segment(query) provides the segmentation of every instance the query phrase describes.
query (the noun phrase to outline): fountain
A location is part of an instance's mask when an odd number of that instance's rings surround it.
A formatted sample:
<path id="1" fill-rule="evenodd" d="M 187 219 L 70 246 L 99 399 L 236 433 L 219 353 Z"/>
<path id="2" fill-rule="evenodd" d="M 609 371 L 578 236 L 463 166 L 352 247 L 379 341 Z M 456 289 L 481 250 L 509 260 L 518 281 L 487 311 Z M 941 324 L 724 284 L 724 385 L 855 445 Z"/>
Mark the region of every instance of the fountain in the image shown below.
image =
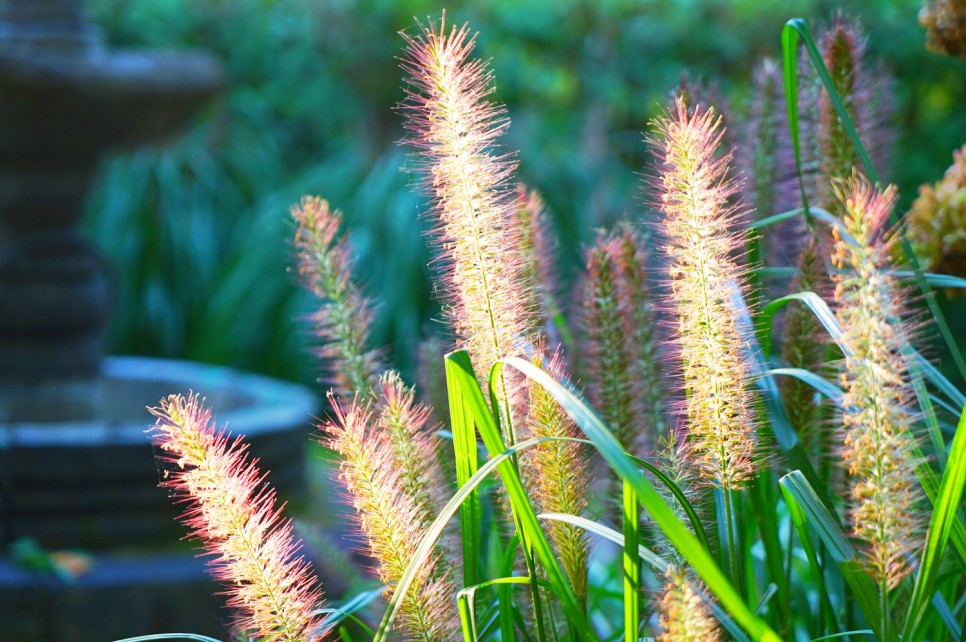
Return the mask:
<path id="1" fill-rule="evenodd" d="M 157 487 L 158 472 L 144 431 L 151 421 L 145 409 L 167 394 L 192 389 L 205 393 L 218 416 L 236 433 L 245 433 L 282 496 L 302 488 L 303 447 L 315 398 L 299 386 L 203 364 L 102 355 L 112 300 L 112 266 L 76 230 L 86 194 L 103 153 L 169 139 L 225 84 L 222 69 L 210 56 L 200 53 L 108 50 L 77 0 L 0 0 L 0 521 L 0 641 L 87 642 L 176 629 L 218 635 L 227 616 L 190 547 L 174 545 L 183 533 L 165 492 Z M 90 567 L 71 582 L 21 568 L 2 552 L 11 542 L 32 541 L 44 549 L 83 548 Z"/>

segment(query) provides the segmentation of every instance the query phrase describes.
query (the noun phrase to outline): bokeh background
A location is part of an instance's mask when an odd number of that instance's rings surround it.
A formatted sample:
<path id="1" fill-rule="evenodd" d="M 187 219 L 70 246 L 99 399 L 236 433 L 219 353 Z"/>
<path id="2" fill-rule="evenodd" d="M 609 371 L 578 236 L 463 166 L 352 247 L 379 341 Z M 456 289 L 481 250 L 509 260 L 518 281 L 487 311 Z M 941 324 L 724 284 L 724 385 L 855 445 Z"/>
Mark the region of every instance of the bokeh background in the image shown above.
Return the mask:
<path id="1" fill-rule="evenodd" d="M 416 0 L 90 0 L 91 14 L 113 46 L 201 47 L 221 57 L 231 78 L 228 91 L 202 114 L 185 138 L 164 150 L 143 150 L 107 160 L 88 208 L 87 231 L 115 260 L 118 297 L 110 341 L 112 353 L 154 355 L 220 363 L 312 384 L 317 373 L 304 318 L 312 306 L 291 272 L 289 206 L 305 193 L 320 194 L 346 213 L 365 286 L 380 302 L 375 341 L 390 346 L 395 362 L 411 375 L 416 343 L 438 311 L 429 286 L 429 260 L 419 216 L 426 208 L 411 192 L 399 117 L 392 110 L 403 94 L 398 63 L 402 42 L 396 31 L 414 28 L 414 18 L 438 17 L 443 4 Z M 869 51 L 897 77 L 894 165 L 882 173 L 901 188 L 903 208 L 911 202 L 920 183 L 937 180 L 966 135 L 966 90 L 962 63 L 924 50 L 925 31 L 916 23 L 921 0 L 857 0 L 844 3 L 804 0 L 481 0 L 447 3 L 447 19 L 479 30 L 478 55 L 492 59 L 499 99 L 506 103 L 512 122 L 505 145 L 519 151 L 520 177 L 545 195 L 560 242 L 560 270 L 565 286 L 575 269 L 580 246 L 597 226 L 643 211 L 638 184 L 648 154 L 641 135 L 683 73 L 715 81 L 733 113 L 741 113 L 748 98 L 751 70 L 761 56 L 780 58 L 780 32 L 785 19 L 801 16 L 820 24 L 841 7 L 861 19 L 869 35 Z"/>

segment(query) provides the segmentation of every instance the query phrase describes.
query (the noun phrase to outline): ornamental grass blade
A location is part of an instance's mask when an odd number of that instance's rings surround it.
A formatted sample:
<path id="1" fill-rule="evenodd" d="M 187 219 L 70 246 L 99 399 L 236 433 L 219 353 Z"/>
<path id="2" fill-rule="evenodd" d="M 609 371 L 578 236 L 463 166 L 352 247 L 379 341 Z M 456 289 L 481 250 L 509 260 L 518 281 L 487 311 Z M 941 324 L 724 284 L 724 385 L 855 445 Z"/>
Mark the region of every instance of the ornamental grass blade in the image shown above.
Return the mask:
<path id="1" fill-rule="evenodd" d="M 469 404 L 473 401 L 464 394 L 464 387 L 461 383 L 460 375 L 462 371 L 448 359 L 444 359 L 454 453 L 457 482 L 457 487 L 461 489 L 478 470 L 478 452 L 475 428 L 473 420 L 474 411 Z M 481 500 L 477 491 L 473 491 L 460 508 L 460 530 L 462 543 L 463 579 L 463 586 L 472 586 L 479 582 L 480 562 L 482 558 L 480 547 L 480 532 L 482 520 Z"/>
<path id="2" fill-rule="evenodd" d="M 918 639 L 925 614 L 932 599 L 931 595 L 938 575 L 940 564 L 949 542 L 966 482 L 966 411 L 961 415 L 952 443 L 946 468 L 943 474 L 938 493 L 934 502 L 934 507 L 927 535 L 926 545 L 921 559 L 903 632 L 903 640 Z"/>
<path id="3" fill-rule="evenodd" d="M 640 605 L 641 571 L 640 557 L 637 551 L 640 544 L 640 512 L 638 506 L 638 498 L 632 485 L 626 479 L 622 486 L 622 521 L 624 537 L 624 543 L 622 556 L 623 564 L 624 642 L 637 642 L 640 619 Z"/>
<path id="4" fill-rule="evenodd" d="M 837 565 L 843 577 L 852 590 L 855 600 L 867 623 L 875 630 L 877 638 L 882 639 L 880 627 L 881 623 L 878 588 L 869 575 L 865 572 L 857 551 L 842 532 L 838 522 L 819 497 L 802 473 L 796 470 L 782 477 L 779 482 L 787 503 L 792 511 L 798 510 L 804 513 L 806 523 L 816 532 Z M 807 529 L 799 533 L 802 540 L 811 536 Z"/>
<path id="5" fill-rule="evenodd" d="M 843 393 L 839 387 L 820 376 L 808 370 L 801 368 L 792 368 L 773 368 L 765 371 L 764 375 L 774 376 L 778 375 L 783 376 L 790 376 L 800 380 L 807 384 L 837 405 L 840 409 L 842 407 Z"/>
<path id="6" fill-rule="evenodd" d="M 536 516 L 516 468 L 510 460 L 502 459 L 498 471 L 512 506 L 515 517 L 523 531 L 521 541 L 528 542 L 547 573 L 547 578 L 554 593 L 560 600 L 568 617 L 584 639 L 591 640 L 597 639 L 580 607 L 577 599 L 567 578 L 553 552 Z M 473 415 L 473 420 L 492 459 L 496 458 L 508 450 L 504 443 L 497 420 L 487 406 L 467 352 L 459 349 L 445 356 L 446 361 L 452 364 L 451 370 L 454 383 L 462 388 L 461 393 Z M 499 363 L 491 369 L 490 376 L 491 383 L 499 379 L 502 368 Z M 511 451 L 516 452 L 515 446 Z"/>
<path id="7" fill-rule="evenodd" d="M 652 485 L 643 477 L 614 436 L 586 403 L 543 371 L 525 360 L 515 357 L 502 360 L 493 369 L 505 364 L 518 370 L 548 391 L 585 434 L 614 472 L 623 480 L 628 482 L 638 495 L 639 502 L 704 582 L 741 627 L 750 634 L 751 639 L 757 641 L 780 642 L 780 637 L 762 620 L 754 614 L 698 540 L 675 515 Z"/>

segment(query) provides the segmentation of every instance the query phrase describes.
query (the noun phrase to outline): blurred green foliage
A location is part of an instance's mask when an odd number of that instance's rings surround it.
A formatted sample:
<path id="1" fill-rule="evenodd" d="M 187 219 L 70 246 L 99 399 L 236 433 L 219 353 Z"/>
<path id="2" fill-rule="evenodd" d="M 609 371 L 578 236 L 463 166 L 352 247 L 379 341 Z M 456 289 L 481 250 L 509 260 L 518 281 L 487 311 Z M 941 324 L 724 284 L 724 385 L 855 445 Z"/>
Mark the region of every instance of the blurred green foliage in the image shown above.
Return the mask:
<path id="1" fill-rule="evenodd" d="M 184 138 L 162 150 L 143 150 L 107 161 L 89 207 L 88 231 L 118 264 L 118 299 L 111 350 L 224 363 L 307 382 L 315 377 L 315 365 L 303 347 L 312 343 L 304 320 L 312 302 L 295 288 L 287 209 L 304 193 L 318 193 L 345 212 L 368 290 L 381 302 L 375 340 L 391 346 L 395 363 L 411 370 L 416 341 L 436 312 L 427 277 L 432 266 L 422 235 L 424 203 L 411 194 L 404 150 L 394 143 L 403 134 L 392 108 L 402 97 L 397 29 L 414 30 L 413 17 L 439 16 L 441 5 L 423 0 L 89 0 L 92 15 L 116 47 L 201 47 L 220 57 L 230 76 L 230 89 L 202 114 Z M 790 16 L 826 21 L 840 4 L 807 0 L 556 0 L 464 2 L 449 2 L 447 19 L 480 30 L 477 55 L 493 59 L 498 98 L 506 103 L 513 122 L 505 146 L 520 150 L 521 179 L 541 190 L 555 215 L 564 283 L 571 277 L 580 245 L 595 227 L 641 211 L 638 182 L 647 157 L 641 134 L 683 72 L 715 81 L 734 113 L 742 112 L 755 62 L 762 56 L 780 57 L 780 28 Z M 882 173 L 899 184 L 906 206 L 921 182 L 937 180 L 966 133 L 966 93 L 962 63 L 924 51 L 924 31 L 915 23 L 920 0 L 855 0 L 846 7 L 868 28 L 871 52 L 897 76 L 897 165 Z"/>

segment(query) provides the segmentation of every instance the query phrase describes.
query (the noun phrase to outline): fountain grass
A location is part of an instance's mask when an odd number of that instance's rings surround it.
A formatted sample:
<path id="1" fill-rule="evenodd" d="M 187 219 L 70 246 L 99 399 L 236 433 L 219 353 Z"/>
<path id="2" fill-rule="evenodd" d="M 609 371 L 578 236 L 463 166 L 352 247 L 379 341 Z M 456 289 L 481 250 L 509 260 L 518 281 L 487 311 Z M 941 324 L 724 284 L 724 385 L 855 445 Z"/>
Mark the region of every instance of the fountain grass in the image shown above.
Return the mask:
<path id="1" fill-rule="evenodd" d="M 343 457 L 340 479 L 377 573 L 375 588 L 299 618 L 299 640 L 626 640 L 783 640 L 872 639 L 884 641 L 962 639 L 966 568 L 966 524 L 960 512 L 966 472 L 966 398 L 913 345 L 917 335 L 935 326 L 948 342 L 942 357 L 964 363 L 930 294 L 932 285 L 966 288 L 964 278 L 923 273 L 896 223 L 893 188 L 882 186 L 853 120 L 858 93 L 843 100 L 842 89 L 862 84 L 844 64 L 826 69 L 844 49 L 854 58 L 856 25 L 835 20 L 818 45 L 803 21 L 791 20 L 782 32 L 790 150 L 773 143 L 747 152 L 795 159 L 803 207 L 747 217 L 716 109 L 676 96 L 647 135 L 658 156 L 644 187 L 655 206 L 652 239 L 629 226 L 601 234 L 588 254 L 577 301 L 566 310 L 549 274 L 546 229 L 535 230 L 543 207 L 512 180 L 516 162 L 496 145 L 508 124 L 486 63 L 473 57 L 475 38 L 467 26 L 450 26 L 443 15 L 406 36 L 407 99 L 402 103 L 439 255 L 436 288 L 445 305 L 447 354 L 423 362 L 445 374 L 419 376 L 446 390 L 413 390 L 392 370 L 379 375 L 375 347 L 366 345 L 368 314 L 337 219 L 320 200 L 306 200 L 296 212 L 301 271 L 319 298 L 324 367 L 335 384 L 333 418 L 321 421 L 325 441 Z M 753 244 L 763 263 L 747 261 L 748 234 L 775 234 L 775 223 L 798 218 L 813 241 L 805 241 L 808 272 L 791 282 L 817 288 L 766 301 L 759 285 L 766 270 L 796 272 Z M 821 133 L 799 126 L 800 41 L 822 91 Z M 252 583 L 223 571 L 227 592 L 255 640 L 277 639 L 253 625 Z M 805 143 L 827 157 L 816 165 L 833 181 L 816 191 L 803 170 L 801 149 Z M 912 316 L 901 294 L 916 285 L 929 310 Z M 302 562 L 279 560 L 297 572 L 280 587 L 308 587 Z M 783 334 L 772 331 L 778 310 L 796 302 Z M 171 413 L 163 413 L 154 437 L 166 452 L 175 448 L 163 438 Z M 201 516 L 225 499 L 209 492 L 197 500 Z M 178 455 L 175 463 L 192 471 L 203 461 L 203 447 L 191 459 Z M 329 218 L 315 235 L 304 216 L 310 211 Z M 845 168 L 869 176 L 838 183 Z M 241 531 L 264 535 L 261 517 Z M 448 425 L 431 426 L 429 417 L 449 416 Z M 211 535 L 195 526 L 195 534 L 211 546 Z"/>

